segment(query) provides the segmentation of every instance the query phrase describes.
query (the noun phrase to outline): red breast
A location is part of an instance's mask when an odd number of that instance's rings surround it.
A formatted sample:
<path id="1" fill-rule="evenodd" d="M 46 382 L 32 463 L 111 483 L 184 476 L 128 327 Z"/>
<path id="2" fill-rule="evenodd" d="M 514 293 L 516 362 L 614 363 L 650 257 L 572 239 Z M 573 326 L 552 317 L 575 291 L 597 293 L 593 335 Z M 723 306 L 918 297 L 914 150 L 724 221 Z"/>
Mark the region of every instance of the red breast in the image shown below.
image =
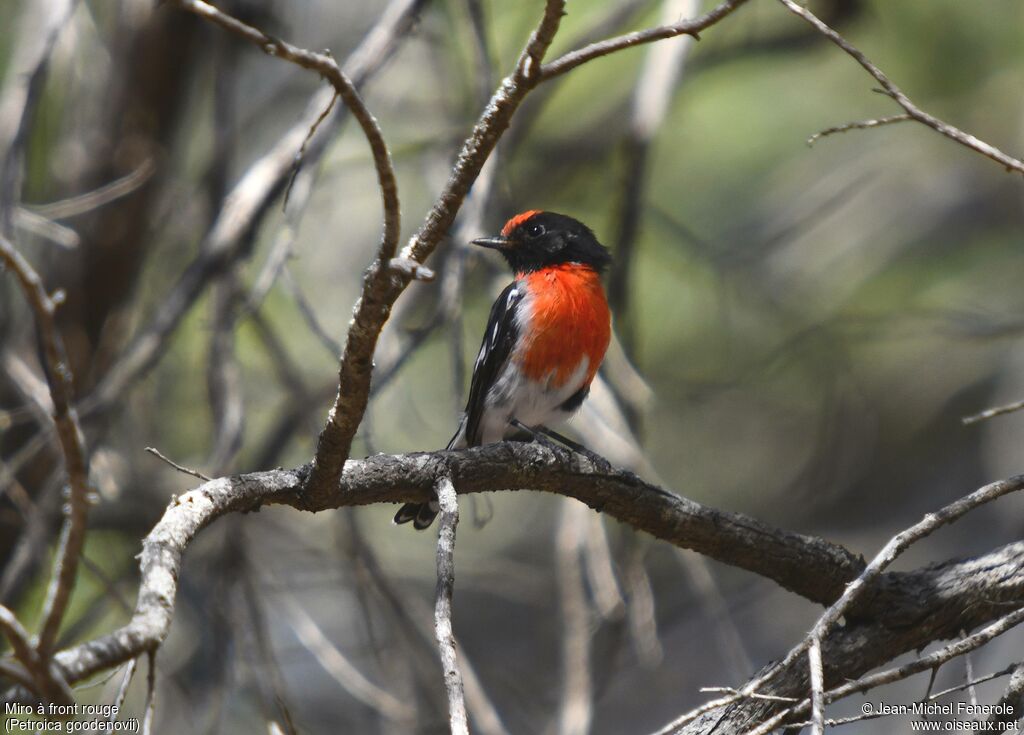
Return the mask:
<path id="1" fill-rule="evenodd" d="M 525 283 L 530 296 L 531 319 L 517 360 L 528 378 L 541 382 L 550 374 L 553 387 L 562 387 L 570 378 L 584 356 L 590 358 L 584 385 L 589 385 L 598 370 L 609 343 L 611 333 L 609 308 L 598 273 L 589 267 L 574 262 L 547 267 L 533 272 L 517 274 L 517 278 Z"/>

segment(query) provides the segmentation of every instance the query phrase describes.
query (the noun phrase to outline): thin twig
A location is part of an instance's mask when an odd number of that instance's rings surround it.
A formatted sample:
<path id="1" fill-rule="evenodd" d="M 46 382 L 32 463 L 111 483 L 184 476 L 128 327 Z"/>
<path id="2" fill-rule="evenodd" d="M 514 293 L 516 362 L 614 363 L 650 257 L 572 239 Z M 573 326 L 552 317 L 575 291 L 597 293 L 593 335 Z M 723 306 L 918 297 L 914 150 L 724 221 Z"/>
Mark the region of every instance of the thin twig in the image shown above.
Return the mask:
<path id="1" fill-rule="evenodd" d="M 147 687 L 143 719 L 141 729 L 141 735 L 151 735 L 152 731 L 153 718 L 155 713 L 156 675 L 156 654 L 155 650 L 149 650 L 147 656 L 148 667 L 147 672 Z"/>
<path id="2" fill-rule="evenodd" d="M 324 87 L 312 96 L 300 121 L 295 124 L 249 167 L 232 188 L 200 247 L 199 254 L 181 275 L 147 326 L 141 329 L 81 405 L 83 416 L 102 414 L 118 403 L 128 388 L 157 363 L 165 351 L 171 337 L 211 280 L 229 263 L 248 256 L 254 235 L 271 204 L 282 191 L 293 166 L 295 155 L 308 135 L 310 127 L 334 93 L 333 87 Z M 343 68 L 347 76 L 359 87 L 377 73 L 398 47 L 398 42 L 404 38 L 426 0 L 392 0 L 375 25 L 350 55 Z M 305 158 L 309 160 L 323 155 L 347 108 L 337 107 L 309 144 Z"/>
<path id="3" fill-rule="evenodd" d="M 744 4 L 745 0 L 725 0 L 709 12 L 697 18 L 676 23 L 626 34 L 594 43 L 566 54 L 542 66 L 541 76 L 544 81 L 565 73 L 588 61 L 628 48 L 681 35 L 688 35 L 699 39 L 699 33 L 718 22 Z"/>
<path id="4" fill-rule="evenodd" d="M 61 247 L 69 250 L 77 248 L 81 242 L 81 238 L 76 231 L 38 214 L 22 206 L 17 206 L 14 211 L 13 223 L 16 228 L 40 236 Z"/>
<path id="5" fill-rule="evenodd" d="M 612 560 L 612 554 L 603 519 L 599 514 L 588 514 L 584 521 L 588 527 L 583 536 L 583 556 L 588 583 L 594 598 L 594 603 L 601 617 L 607 620 L 621 617 L 625 608 L 625 601 L 616 576 Z"/>
<path id="6" fill-rule="evenodd" d="M 809 634 L 789 652 L 783 661 L 773 666 L 765 673 L 746 683 L 736 694 L 715 700 L 680 716 L 658 731 L 658 735 L 673 732 L 709 711 L 733 704 L 748 694 L 761 689 L 779 673 L 786 670 L 808 651 L 813 641 L 823 641 L 831 628 L 853 605 L 890 564 L 910 546 L 939 528 L 955 521 L 971 510 L 1009 493 L 1024 489 L 1024 475 L 987 485 L 933 513 L 929 513 L 919 522 L 893 537 L 853 581 L 846 585 L 842 594 L 819 618 Z M 798 712 L 798 708 L 787 708 L 771 717 L 748 735 L 764 735 Z M 831 702 L 826 692 L 825 703 Z M 810 700 L 803 700 L 809 706 Z"/>
<path id="7" fill-rule="evenodd" d="M 174 0 L 178 6 L 208 20 L 255 45 L 268 55 L 280 58 L 317 73 L 329 81 L 362 129 L 371 150 L 381 192 L 384 225 L 378 258 L 383 262 L 394 256 L 399 236 L 400 218 L 397 183 L 391 157 L 379 125 L 367 108 L 353 83 L 329 54 L 312 52 L 292 45 L 248 25 L 201 0 Z"/>
<path id="8" fill-rule="evenodd" d="M 1024 663 L 1018 663 L 1012 669 L 1011 677 L 1002 696 L 997 704 L 1002 706 L 992 713 L 988 719 L 989 722 L 1005 724 L 1019 721 L 1024 714 L 1024 671 Z"/>
<path id="9" fill-rule="evenodd" d="M 337 358 L 342 352 L 342 346 L 321 324 L 312 306 L 291 274 L 286 265 L 281 272 L 281 279 L 284 286 L 291 296 L 296 306 L 311 332 L 333 357 Z"/>
<path id="10" fill-rule="evenodd" d="M 15 655 L 30 676 L 38 696 L 51 702 L 65 704 L 74 701 L 67 684 L 52 667 L 49 661 L 41 657 L 34 646 L 31 637 L 18 620 L 12 611 L 5 606 L 0 605 L 0 630 L 7 638 Z"/>
<path id="11" fill-rule="evenodd" d="M 823 698 L 825 703 L 831 703 L 846 697 L 899 681 L 921 672 L 931 669 L 976 649 L 1016 626 L 1024 622 L 1024 608 L 1020 608 L 991 623 L 973 635 L 965 637 L 916 660 L 903 665 L 862 677 L 825 692 Z M 745 735 L 766 735 L 792 716 L 807 712 L 811 705 L 810 700 L 806 699 L 799 704 L 782 711 L 758 727 L 750 731 Z"/>
<path id="12" fill-rule="evenodd" d="M 469 735 L 462 677 L 458 663 L 452 620 L 452 604 L 454 585 L 454 558 L 456 531 L 459 518 L 457 496 L 450 476 L 442 476 L 435 485 L 440 511 L 439 534 L 437 548 L 437 580 L 434 619 L 435 636 L 438 643 L 448 701 L 450 732 L 454 735 Z"/>
<path id="13" fill-rule="evenodd" d="M 871 61 L 860 51 L 806 8 L 791 0 L 779 0 L 789 11 L 800 17 L 853 58 L 882 86 L 884 93 L 896 102 L 910 118 L 931 128 L 940 134 L 999 163 L 1008 170 L 1024 174 L 1024 162 L 1007 154 L 995 147 L 937 118 L 922 110 Z"/>
<path id="14" fill-rule="evenodd" d="M 176 463 L 164 455 L 158 450 L 152 447 L 146 447 L 145 451 L 155 456 L 180 472 L 190 475 L 205 481 L 210 481 L 211 478 L 194 469 L 180 465 Z"/>
<path id="15" fill-rule="evenodd" d="M 25 205 L 27 210 L 33 214 L 53 220 L 68 219 L 94 210 L 130 194 L 146 183 L 156 171 L 156 164 L 152 158 L 146 158 L 132 171 L 126 175 L 89 192 L 42 205 Z"/>
<path id="16" fill-rule="evenodd" d="M 1024 409 L 1024 400 L 1020 400 L 1015 402 L 987 409 L 977 414 L 965 417 L 961 420 L 964 425 L 969 425 L 998 416 Z"/>
<path id="17" fill-rule="evenodd" d="M 416 657 L 417 662 L 426 658 L 431 683 L 434 678 L 438 651 L 431 609 L 416 596 L 405 598 L 390 580 L 382 568 L 372 548 L 362 534 L 353 514 L 346 514 L 355 560 L 387 604 L 387 610 L 395 617 L 395 623 L 414 645 L 413 651 L 422 655 Z M 476 731 L 484 735 L 509 735 L 496 708 L 484 689 L 466 652 L 462 651 L 458 661 L 463 680 L 467 712 L 473 719 Z M 401 651 L 404 665 L 408 665 L 408 649 Z"/>
<path id="18" fill-rule="evenodd" d="M 933 701 L 953 692 L 961 691 L 968 688 L 973 687 L 991 680 L 1012 674 L 1017 668 L 1016 664 L 1000 670 L 974 679 L 971 679 L 935 693 L 929 693 L 925 701 Z M 932 671 L 938 671 L 937 667 Z M 935 680 L 933 675 L 932 680 Z"/>
<path id="19" fill-rule="evenodd" d="M 589 615 L 582 568 L 583 534 L 586 510 L 582 505 L 566 499 L 562 504 L 556 539 L 556 573 L 559 590 L 559 605 L 562 621 L 562 688 L 557 731 L 560 735 L 584 735 L 589 732 L 593 717 L 593 678 L 590 653 L 591 640 Z"/>
<path id="20" fill-rule="evenodd" d="M 682 36 L 665 43 L 653 45 L 647 50 L 632 98 L 629 124 L 622 143 L 625 161 L 616 214 L 617 223 L 614 238 L 615 266 L 608 279 L 608 300 L 614 314 L 622 344 L 628 354 L 633 355 L 635 329 L 628 328 L 633 323 L 630 311 L 630 286 L 646 196 L 648 163 L 651 146 L 665 118 L 689 53 L 695 41 L 692 36 Z M 689 17 L 699 11 L 700 3 L 695 0 L 665 0 L 662 4 L 660 18 L 665 24 L 681 17 Z"/>
<path id="21" fill-rule="evenodd" d="M 787 703 L 798 703 L 800 700 L 794 697 L 787 697 L 772 695 L 761 694 L 756 692 L 745 693 L 733 687 L 701 687 L 699 691 L 703 693 L 726 693 L 748 698 Z"/>
<path id="22" fill-rule="evenodd" d="M 79 559 L 85 538 L 91 491 L 88 482 L 88 456 L 75 408 L 73 382 L 64 347 L 55 322 L 55 304 L 46 291 L 38 274 L 6 238 L 0 235 L 0 258 L 16 277 L 34 313 L 41 337 L 43 354 L 54 412 L 54 419 L 70 488 L 70 495 L 59 543 L 59 548 L 44 606 L 37 647 L 41 659 L 48 660 L 74 587 Z"/>
<path id="23" fill-rule="evenodd" d="M 301 168 L 307 147 L 310 141 L 314 136 L 320 126 L 327 118 L 331 113 L 339 97 L 337 91 L 331 98 L 328 104 L 312 124 L 308 133 L 297 153 L 295 159 L 292 173 L 286 186 L 282 204 L 282 210 L 287 212 L 292 187 Z"/>
<path id="24" fill-rule="evenodd" d="M 118 713 L 122 708 L 127 695 L 128 689 L 137 667 L 138 659 L 134 657 L 128 664 L 125 670 L 117 693 L 115 697 L 106 730 L 107 735 L 111 735 L 114 729 Z"/>
<path id="25" fill-rule="evenodd" d="M 831 127 L 822 130 L 808 138 L 807 143 L 808 146 L 813 146 L 818 139 L 835 134 L 842 133 L 852 130 L 856 130 L 869 129 L 911 120 L 914 119 L 908 114 L 904 113 L 885 117 L 879 118 L 847 123 L 842 125 Z"/>
<path id="26" fill-rule="evenodd" d="M 297 730 L 287 698 L 285 683 L 269 637 L 267 622 L 262 603 L 257 593 L 253 578 L 257 570 L 250 565 L 249 558 L 245 557 L 242 562 L 250 566 L 244 572 L 241 579 L 241 591 L 247 606 L 251 631 L 258 651 L 261 665 L 257 667 L 258 682 L 263 685 L 264 677 L 269 678 L 271 694 L 283 721 L 284 735 L 297 735 Z"/>

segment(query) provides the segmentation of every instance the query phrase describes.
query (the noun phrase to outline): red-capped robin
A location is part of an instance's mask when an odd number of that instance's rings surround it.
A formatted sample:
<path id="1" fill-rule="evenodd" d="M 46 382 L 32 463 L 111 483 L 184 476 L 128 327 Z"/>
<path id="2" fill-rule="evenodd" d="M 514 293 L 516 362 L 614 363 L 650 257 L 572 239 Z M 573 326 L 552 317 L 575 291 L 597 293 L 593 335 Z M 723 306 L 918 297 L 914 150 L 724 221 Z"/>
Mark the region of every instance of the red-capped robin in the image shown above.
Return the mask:
<path id="1" fill-rule="evenodd" d="M 587 226 L 567 215 L 533 210 L 513 216 L 504 226 L 499 237 L 476 239 L 473 244 L 498 250 L 513 269 L 516 279 L 501 292 L 491 309 L 482 344 L 474 366 L 466 411 L 447 449 L 454 449 L 500 441 L 518 425 L 545 431 L 547 423 L 566 420 L 581 406 L 606 352 L 611 336 L 610 313 L 600 277 L 612 258 Z M 393 519 L 397 525 L 411 521 L 416 529 L 427 529 L 439 511 L 436 501 L 404 504 Z"/>

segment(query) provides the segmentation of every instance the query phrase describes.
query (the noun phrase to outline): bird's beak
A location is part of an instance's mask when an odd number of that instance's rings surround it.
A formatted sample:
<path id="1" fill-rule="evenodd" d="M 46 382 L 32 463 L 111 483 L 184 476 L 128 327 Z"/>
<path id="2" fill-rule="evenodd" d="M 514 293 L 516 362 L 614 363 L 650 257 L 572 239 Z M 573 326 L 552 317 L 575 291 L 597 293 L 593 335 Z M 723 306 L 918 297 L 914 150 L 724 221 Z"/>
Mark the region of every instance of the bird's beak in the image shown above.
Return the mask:
<path id="1" fill-rule="evenodd" d="M 497 237 L 479 238 L 473 240 L 472 244 L 488 248 L 500 250 L 506 249 L 509 245 L 510 241 L 507 237 Z"/>

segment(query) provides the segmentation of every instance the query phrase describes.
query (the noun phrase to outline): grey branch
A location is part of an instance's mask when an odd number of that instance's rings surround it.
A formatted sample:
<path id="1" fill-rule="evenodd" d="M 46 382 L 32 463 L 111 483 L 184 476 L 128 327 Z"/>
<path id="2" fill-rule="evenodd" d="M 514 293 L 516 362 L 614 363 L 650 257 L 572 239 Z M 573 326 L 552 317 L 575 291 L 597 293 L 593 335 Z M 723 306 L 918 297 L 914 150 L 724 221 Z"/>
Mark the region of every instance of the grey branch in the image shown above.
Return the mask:
<path id="1" fill-rule="evenodd" d="M 742 5 L 747 0 L 726 0 L 707 13 L 697 18 L 619 36 L 590 44 L 584 47 L 565 54 L 542 67 L 541 76 L 544 81 L 565 73 L 591 60 L 628 48 L 682 35 L 689 35 L 697 39 L 699 33 L 720 21 Z"/>
<path id="2" fill-rule="evenodd" d="M 815 142 L 821 138 L 836 134 L 847 132 L 853 130 L 861 130 L 884 126 L 912 120 L 913 118 L 908 114 L 904 113 L 885 117 L 852 122 L 824 129 L 813 135 L 807 140 L 808 146 L 813 146 Z"/>
<path id="3" fill-rule="evenodd" d="M 0 261 L 8 267 L 17 279 L 32 310 L 41 336 L 42 351 L 53 409 L 53 419 L 67 474 L 70 495 L 51 581 L 47 589 L 36 650 L 43 666 L 48 666 L 48 661 L 75 583 L 78 565 L 85 539 L 91 492 L 88 482 L 89 468 L 88 456 L 74 404 L 74 387 L 63 343 L 55 322 L 56 304 L 47 292 L 38 274 L 7 239 L 0 235 Z"/>
<path id="4" fill-rule="evenodd" d="M 779 0 L 789 11 L 800 17 L 854 59 L 881 85 L 883 92 L 900 106 L 910 118 L 933 129 L 940 134 L 999 163 L 1008 170 L 1024 174 L 1024 162 L 1007 154 L 999 149 L 935 117 L 921 109 L 870 60 L 860 51 L 806 8 L 791 0 Z M 874 127 L 877 125 L 855 124 L 849 127 Z M 896 118 L 885 122 L 899 122 Z"/>
<path id="5" fill-rule="evenodd" d="M 311 127 L 335 92 L 334 87 L 325 87 L 312 96 L 301 119 L 247 169 L 232 189 L 200 247 L 198 256 L 181 275 L 169 294 L 163 299 L 157 315 L 141 330 L 92 392 L 79 406 L 83 416 L 102 413 L 118 402 L 129 387 L 158 361 L 173 334 L 212 278 L 232 262 L 246 257 L 254 234 L 271 204 L 285 187 L 297 154 L 304 144 Z M 378 22 L 349 57 L 343 68 L 346 76 L 358 87 L 368 81 L 390 57 L 413 22 L 424 0 L 396 0 L 388 6 Z M 308 143 L 305 156 L 309 165 L 324 153 L 347 108 L 338 106 Z"/>
<path id="6" fill-rule="evenodd" d="M 348 456 L 353 438 L 362 420 L 369 399 L 373 357 L 379 336 L 395 302 L 409 283 L 409 277 L 400 277 L 380 259 L 372 263 L 364 276 L 362 292 L 355 306 L 339 370 L 339 390 L 325 426 L 319 438 L 307 495 L 314 505 L 332 492 Z M 432 253 L 451 226 L 473 183 L 523 100 L 539 82 L 539 65 L 557 30 L 564 8 L 564 0 L 547 0 L 542 19 L 527 43 L 514 72 L 501 83 L 464 144 L 447 184 L 419 231 L 401 253 L 401 258 L 421 263 Z"/>
<path id="7" fill-rule="evenodd" d="M 531 444 L 507 442 L 459 451 L 376 456 L 347 462 L 341 484 L 315 510 L 374 503 L 428 501 L 439 477 L 450 476 L 458 493 L 527 488 L 571 496 L 628 524 L 678 546 L 687 548 L 772 579 L 808 599 L 828 603 L 840 598 L 846 585 L 864 569 L 860 559 L 836 544 L 768 526 L 746 516 L 709 508 L 646 483 L 628 472 L 600 470 L 583 457 Z M 832 631 L 822 643 L 826 683 L 836 675 L 835 662 L 844 662 L 844 671 L 855 677 L 901 653 L 989 622 L 1004 614 L 1006 602 L 1024 597 L 1024 542 L 1009 545 L 977 560 L 943 562 L 913 572 L 882 574 L 864 591 L 846 617 L 864 622 Z M 310 498 L 300 496 L 310 469 L 308 465 L 296 469 L 248 474 L 213 480 L 172 501 L 163 517 L 143 543 L 142 580 L 135 613 L 127 625 L 110 634 L 59 653 L 56 659 L 70 684 L 158 647 L 171 625 L 181 556 L 199 531 L 220 516 L 275 503 L 307 508 Z M 762 691 L 775 696 L 805 696 L 807 666 L 801 657 L 799 668 L 774 680 L 783 691 Z M 1007 481 L 1024 488 L 1024 476 Z"/>
<path id="8" fill-rule="evenodd" d="M 31 637 L 14 615 L 7 607 L 0 605 L 0 630 L 8 640 L 18 661 L 23 665 L 27 677 L 13 666 L 5 667 L 4 673 L 16 680 L 26 682 L 31 681 L 32 688 L 51 702 L 66 704 L 74 701 L 68 685 L 50 663 L 41 657 L 33 646 Z"/>
<path id="9" fill-rule="evenodd" d="M 1024 410 L 1024 399 L 1007 404 L 987 409 L 977 414 L 963 418 L 961 423 L 968 425 L 999 416 L 1014 412 L 1020 410 Z"/>
<path id="10" fill-rule="evenodd" d="M 454 585 L 454 558 L 456 531 L 459 516 L 456 490 L 450 477 L 442 475 L 435 487 L 441 514 L 436 560 L 437 570 L 437 581 L 434 618 L 435 635 L 438 645 L 448 699 L 450 731 L 453 735 L 468 735 L 468 724 L 462 677 L 459 668 L 452 622 L 452 604 Z"/>

